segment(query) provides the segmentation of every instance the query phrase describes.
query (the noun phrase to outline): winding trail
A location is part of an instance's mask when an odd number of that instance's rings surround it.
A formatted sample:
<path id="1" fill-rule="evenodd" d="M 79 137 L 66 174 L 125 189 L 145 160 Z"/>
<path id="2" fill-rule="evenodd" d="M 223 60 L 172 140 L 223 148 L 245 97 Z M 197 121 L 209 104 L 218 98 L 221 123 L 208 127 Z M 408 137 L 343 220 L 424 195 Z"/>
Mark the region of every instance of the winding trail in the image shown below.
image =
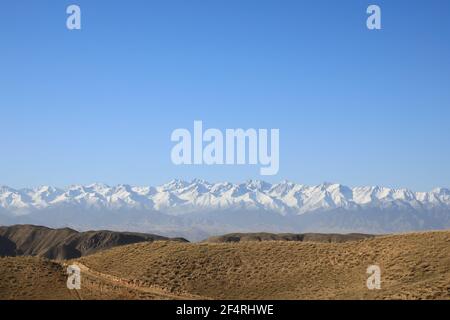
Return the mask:
<path id="1" fill-rule="evenodd" d="M 125 279 L 96 271 L 79 262 L 72 263 L 80 268 L 83 277 L 83 274 L 100 281 L 124 288 L 139 291 L 137 292 L 153 295 L 156 299 L 169 300 L 209 300 L 209 298 L 186 293 L 175 293 L 169 292 L 162 288 L 154 286 L 144 286 L 137 284 L 131 280 Z"/>

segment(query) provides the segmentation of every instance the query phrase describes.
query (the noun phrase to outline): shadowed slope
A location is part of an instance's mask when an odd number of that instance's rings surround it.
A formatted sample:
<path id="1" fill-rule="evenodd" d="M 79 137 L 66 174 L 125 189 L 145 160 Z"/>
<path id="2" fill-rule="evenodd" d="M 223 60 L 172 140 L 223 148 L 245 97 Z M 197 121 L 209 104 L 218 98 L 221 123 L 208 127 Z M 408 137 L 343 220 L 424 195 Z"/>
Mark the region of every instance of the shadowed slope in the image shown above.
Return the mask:
<path id="1" fill-rule="evenodd" d="M 0 237 L 0 257 L 9 256 L 16 256 L 17 252 L 15 243 L 8 239 L 8 238 L 1 236 Z"/>

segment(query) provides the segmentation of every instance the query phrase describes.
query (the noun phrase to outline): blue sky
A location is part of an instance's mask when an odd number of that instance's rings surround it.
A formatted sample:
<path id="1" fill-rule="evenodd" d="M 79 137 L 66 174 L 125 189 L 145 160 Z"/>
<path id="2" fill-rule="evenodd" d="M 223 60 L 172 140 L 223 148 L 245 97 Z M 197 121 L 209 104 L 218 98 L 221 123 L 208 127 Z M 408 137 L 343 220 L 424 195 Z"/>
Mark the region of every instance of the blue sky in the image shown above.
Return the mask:
<path id="1" fill-rule="evenodd" d="M 450 2 L 442 0 L 421 1 L 330 1 L 221 0 L 83 1 L 41 1 L 4 0 L 0 10 L 0 133 L 1 139 L 0 184 L 19 187 L 47 184 L 59 186 L 94 182 L 154 185 L 176 178 L 202 178 L 210 181 L 260 179 L 276 182 L 285 179 L 307 184 L 329 181 L 351 185 L 380 185 L 426 190 L 436 186 L 450 186 Z M 280 128 L 280 173 L 272 177 L 259 177 L 259 166 L 174 166 L 170 159 L 170 133 L 177 128 L 192 128 L 194 120 L 202 120 L 207 128 Z M 382 31 L 369 31 L 366 27 L 366 9 L 369 4 L 379 4 L 382 10 Z M 82 9 L 82 31 L 66 30 L 66 6 L 75 3 Z"/>

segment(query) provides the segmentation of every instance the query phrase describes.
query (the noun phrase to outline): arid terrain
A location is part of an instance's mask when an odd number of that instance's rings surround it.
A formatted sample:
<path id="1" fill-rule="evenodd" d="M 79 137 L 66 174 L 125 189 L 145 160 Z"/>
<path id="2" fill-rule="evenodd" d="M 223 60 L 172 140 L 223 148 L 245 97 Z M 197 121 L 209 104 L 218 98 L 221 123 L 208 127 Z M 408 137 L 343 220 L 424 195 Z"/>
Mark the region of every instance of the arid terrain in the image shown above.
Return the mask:
<path id="1" fill-rule="evenodd" d="M 57 229 L 53 229 L 41 226 L 27 225 L 15 225 L 7 227 L 0 226 L 0 256 L 37 256 L 49 259 L 58 260 L 64 260 L 78 258 L 82 256 L 91 254 L 114 247 L 124 245 L 142 242 L 161 241 L 176 241 L 187 242 L 187 240 L 180 238 L 169 238 L 151 234 L 125 232 L 103 231 L 97 231 L 79 232 L 69 228 Z"/>
<path id="2" fill-rule="evenodd" d="M 72 260 L 55 262 L 41 257 L 12 257 L 0 258 L 0 299 L 450 299 L 450 231 L 441 231 L 376 237 L 340 243 L 301 241 L 261 241 L 184 243 L 175 241 L 162 241 L 146 242 L 116 247 Z M 66 287 L 66 266 L 70 264 L 78 264 L 82 272 L 82 288 L 78 291 L 69 291 Z M 365 271 L 371 265 L 381 266 L 381 290 L 367 290 L 366 283 L 368 276 Z"/>

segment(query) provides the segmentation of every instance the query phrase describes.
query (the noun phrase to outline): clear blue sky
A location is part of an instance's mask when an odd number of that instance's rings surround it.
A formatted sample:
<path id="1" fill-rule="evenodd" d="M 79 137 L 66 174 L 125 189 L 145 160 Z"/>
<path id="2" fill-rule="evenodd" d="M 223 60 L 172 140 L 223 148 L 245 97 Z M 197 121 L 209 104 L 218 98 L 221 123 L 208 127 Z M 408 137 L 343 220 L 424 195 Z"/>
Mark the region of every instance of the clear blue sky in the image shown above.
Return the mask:
<path id="1" fill-rule="evenodd" d="M 445 0 L 348 1 L 202 0 L 103 1 L 99 0 L 45 1 L 3 0 L 0 7 L 0 184 L 19 187 L 49 184 L 58 186 L 95 182 L 152 185 L 163 183 L 173 178 L 241 181 L 262 178 L 273 182 L 285 179 L 307 184 L 329 181 L 352 185 L 381 185 L 427 190 L 435 186 L 450 186 L 450 2 Z M 281 137 L 280 171 L 278 175 L 269 178 L 259 177 L 259 166 L 176 167 L 170 161 L 170 133 L 177 128 L 191 128 L 194 120 L 203 120 L 205 126 L 219 128 L 279 128 Z M 366 9 L 369 4 L 381 5 L 383 31 L 369 31 L 366 27 Z M 72 3 L 80 5 L 82 12 L 82 31 L 66 30 L 66 7 Z"/>

